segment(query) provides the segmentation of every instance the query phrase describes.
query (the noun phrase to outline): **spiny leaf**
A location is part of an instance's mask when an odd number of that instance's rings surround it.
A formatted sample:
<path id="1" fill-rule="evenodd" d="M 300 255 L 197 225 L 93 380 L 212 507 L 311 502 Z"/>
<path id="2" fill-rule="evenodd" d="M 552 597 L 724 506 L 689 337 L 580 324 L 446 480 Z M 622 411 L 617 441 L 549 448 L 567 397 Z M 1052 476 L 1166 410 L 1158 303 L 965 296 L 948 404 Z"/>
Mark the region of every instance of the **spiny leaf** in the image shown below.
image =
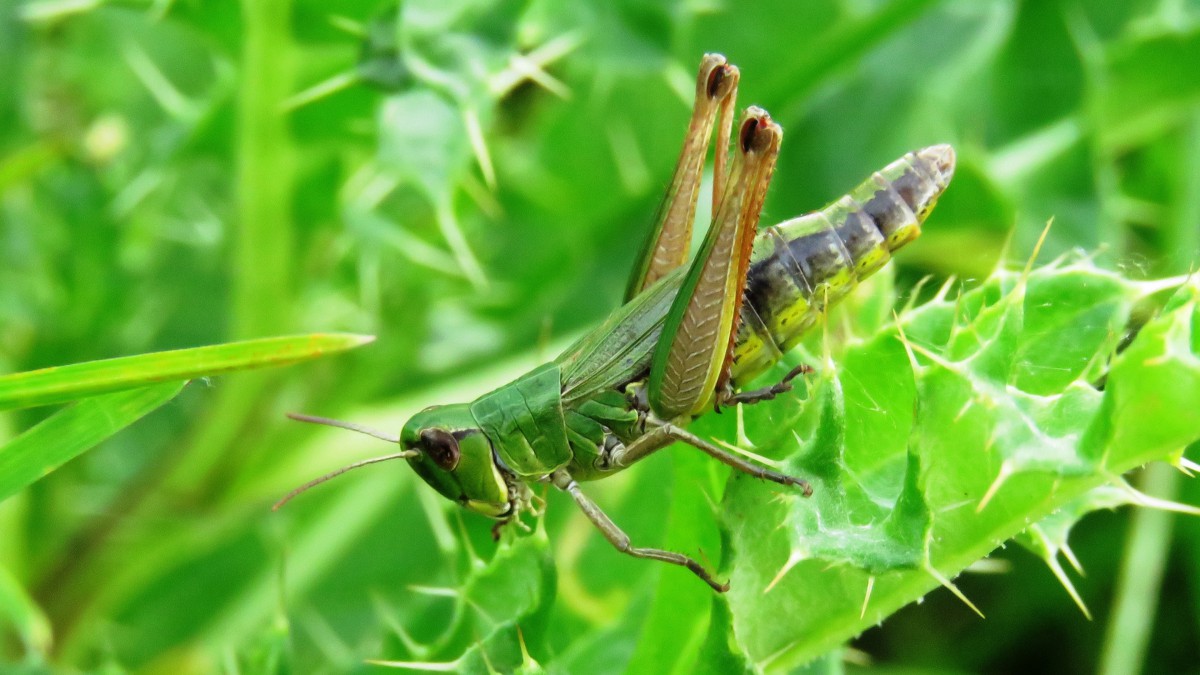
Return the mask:
<path id="1" fill-rule="evenodd" d="M 903 333 L 893 324 L 863 342 L 851 340 L 835 366 L 823 365 L 807 399 L 746 412 L 754 448 L 769 457 L 787 457 L 797 473 L 815 482 L 811 501 L 735 475 L 724 500 L 736 559 L 729 598 L 737 644 L 752 661 L 770 669 L 795 667 L 842 643 L 942 583 L 1039 520 L 1081 499 L 1099 504 L 1089 493 L 1148 460 L 1176 460 L 1185 445 L 1200 436 L 1200 367 L 1196 281 L 1183 286 L 1122 354 L 1111 356 L 1135 303 L 1162 284 L 1130 282 L 1082 260 L 1063 260 L 1029 274 L 1003 271 L 957 298 L 937 298 L 900 316 Z M 1090 382 L 1111 358 L 1106 387 L 1099 391 Z"/>

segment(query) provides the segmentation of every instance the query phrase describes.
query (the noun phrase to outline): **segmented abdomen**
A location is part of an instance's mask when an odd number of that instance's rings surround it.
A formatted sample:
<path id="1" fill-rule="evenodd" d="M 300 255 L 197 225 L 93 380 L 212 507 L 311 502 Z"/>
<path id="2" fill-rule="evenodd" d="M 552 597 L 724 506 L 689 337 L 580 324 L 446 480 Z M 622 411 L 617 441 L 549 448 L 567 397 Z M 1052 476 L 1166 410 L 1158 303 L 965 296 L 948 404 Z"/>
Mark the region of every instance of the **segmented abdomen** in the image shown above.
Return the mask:
<path id="1" fill-rule="evenodd" d="M 734 383 L 741 386 L 776 362 L 814 325 L 825 309 L 850 293 L 858 283 L 890 261 L 891 253 L 917 237 L 922 223 L 953 176 L 955 153 L 949 145 L 937 145 L 906 155 L 879 171 L 848 194 L 823 209 L 761 230 L 756 239 L 748 275 L 732 371 Z"/>

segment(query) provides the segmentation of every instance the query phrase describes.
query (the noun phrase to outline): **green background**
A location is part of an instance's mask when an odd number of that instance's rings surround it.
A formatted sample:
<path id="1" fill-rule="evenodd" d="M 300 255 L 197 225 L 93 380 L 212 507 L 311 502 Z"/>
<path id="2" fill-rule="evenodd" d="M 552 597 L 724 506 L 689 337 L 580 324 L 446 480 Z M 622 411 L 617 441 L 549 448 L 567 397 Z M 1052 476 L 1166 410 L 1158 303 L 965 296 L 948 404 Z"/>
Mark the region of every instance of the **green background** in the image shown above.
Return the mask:
<path id="1" fill-rule="evenodd" d="M 299 672 L 339 672 L 404 652 L 402 633 L 427 643 L 452 621 L 453 603 L 429 588 L 456 588 L 469 564 L 462 540 L 491 559 L 490 523 L 446 509 L 401 466 L 383 466 L 341 479 L 272 515 L 270 503 L 300 481 L 388 446 L 285 422 L 283 412 L 298 410 L 397 429 L 405 416 L 429 404 L 467 399 L 540 362 L 613 309 L 679 148 L 696 64 L 705 51 L 724 52 L 742 71 L 739 103 L 765 106 L 786 131 L 764 222 L 778 221 L 820 206 L 905 151 L 947 141 L 959 150 L 958 176 L 921 237 L 897 261 L 901 289 L 924 277 L 980 280 L 1006 255 L 1023 262 L 1050 217 L 1048 256 L 1081 247 L 1134 279 L 1189 272 L 1200 256 L 1200 2 L 821 1 L 643 3 L 411 1 L 397 8 L 378 2 L 71 2 L 43 0 L 0 7 L 0 372 L 285 333 L 340 330 L 378 335 L 371 347 L 311 365 L 195 383 L 171 404 L 0 506 L 0 567 L 31 595 L 53 631 L 53 642 L 0 631 L 0 656 L 24 667 L 163 671 L 268 670 L 278 658 Z M 990 617 L 983 621 L 942 590 L 854 642 L 881 669 L 1090 672 L 1099 666 L 1131 515 L 1125 511 L 1093 515 L 1076 528 L 1071 542 L 1088 575 L 1075 582 L 1096 619 L 1088 623 L 1037 558 L 1013 546 L 997 554 L 1009 573 L 965 576 L 956 583 Z M 546 638 L 566 667 L 604 671 L 660 665 L 638 645 L 658 576 L 677 572 L 618 556 L 554 494 L 546 520 L 550 546 L 509 549 L 553 553 L 559 571 L 538 578 L 558 590 Z M 1137 596 L 1153 627 L 1146 672 L 1192 668 L 1200 631 L 1200 526 L 1176 522 L 1162 585 Z M 668 542 L 673 458 L 666 454 L 588 490 L 643 545 Z M 47 414 L 37 409 L 0 416 L 0 436 L 14 435 Z M 1200 504 L 1195 482 L 1159 477 L 1156 488 Z M 517 569 L 545 565 L 535 554 Z M 1151 513 L 1150 530 L 1170 521 Z"/>

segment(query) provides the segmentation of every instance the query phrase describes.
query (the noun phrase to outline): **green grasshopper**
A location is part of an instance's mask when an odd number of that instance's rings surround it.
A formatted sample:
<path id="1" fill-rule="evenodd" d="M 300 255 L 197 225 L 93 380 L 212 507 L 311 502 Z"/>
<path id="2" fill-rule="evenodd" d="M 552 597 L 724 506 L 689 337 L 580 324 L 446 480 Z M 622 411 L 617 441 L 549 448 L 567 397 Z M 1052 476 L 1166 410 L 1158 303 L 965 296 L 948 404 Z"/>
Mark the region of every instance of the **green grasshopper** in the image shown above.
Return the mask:
<path id="1" fill-rule="evenodd" d="M 824 209 L 757 231 L 758 222 L 782 138 L 782 130 L 763 109 L 748 107 L 739 125 L 731 165 L 726 167 L 739 70 L 720 55 L 708 54 L 700 64 L 693 112 L 676 169 L 631 279 L 623 306 L 554 360 L 469 403 L 429 407 L 410 418 L 398 437 L 349 423 L 300 415 L 296 419 L 347 428 L 400 444 L 401 452 L 352 464 L 291 491 L 275 508 L 306 489 L 353 468 L 403 457 L 423 480 L 451 501 L 505 524 L 538 509 L 530 484 L 549 484 L 569 494 L 585 515 L 621 553 L 685 567 L 720 593 L 728 589 L 695 560 L 677 552 L 633 546 L 628 536 L 580 489 L 580 482 L 605 478 L 678 441 L 739 471 L 811 494 L 807 481 L 758 466 L 683 428 L 706 410 L 764 401 L 791 389 L 791 379 L 812 369 L 797 366 L 776 385 L 746 392 L 738 388 L 778 361 L 829 308 L 890 259 L 892 252 L 919 236 L 921 225 L 952 177 L 956 155 L 949 145 L 932 146 L 900 158 Z M 694 262 L 686 266 L 700 183 L 714 126 L 718 139 L 715 153 L 712 222 Z"/>

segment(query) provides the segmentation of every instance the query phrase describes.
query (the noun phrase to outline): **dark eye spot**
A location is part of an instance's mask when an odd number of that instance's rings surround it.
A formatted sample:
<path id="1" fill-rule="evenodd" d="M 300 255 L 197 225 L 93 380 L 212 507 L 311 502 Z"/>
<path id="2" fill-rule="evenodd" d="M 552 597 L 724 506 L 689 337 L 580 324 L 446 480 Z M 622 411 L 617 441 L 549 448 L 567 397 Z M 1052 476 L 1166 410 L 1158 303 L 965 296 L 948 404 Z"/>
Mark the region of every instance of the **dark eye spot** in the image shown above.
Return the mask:
<path id="1" fill-rule="evenodd" d="M 423 430 L 420 435 L 422 448 L 428 457 L 443 470 L 452 471 L 458 464 L 461 456 L 458 441 L 450 432 L 440 429 L 433 428 Z"/>
<path id="2" fill-rule="evenodd" d="M 722 66 L 714 69 L 709 75 L 708 84 L 707 83 L 709 98 L 717 98 L 720 93 L 720 88 L 726 77 L 726 68 Z"/>
<path id="3" fill-rule="evenodd" d="M 750 118 L 744 123 L 741 132 L 741 144 L 743 152 L 750 152 L 753 146 L 758 126 L 758 120 L 754 118 Z"/>

